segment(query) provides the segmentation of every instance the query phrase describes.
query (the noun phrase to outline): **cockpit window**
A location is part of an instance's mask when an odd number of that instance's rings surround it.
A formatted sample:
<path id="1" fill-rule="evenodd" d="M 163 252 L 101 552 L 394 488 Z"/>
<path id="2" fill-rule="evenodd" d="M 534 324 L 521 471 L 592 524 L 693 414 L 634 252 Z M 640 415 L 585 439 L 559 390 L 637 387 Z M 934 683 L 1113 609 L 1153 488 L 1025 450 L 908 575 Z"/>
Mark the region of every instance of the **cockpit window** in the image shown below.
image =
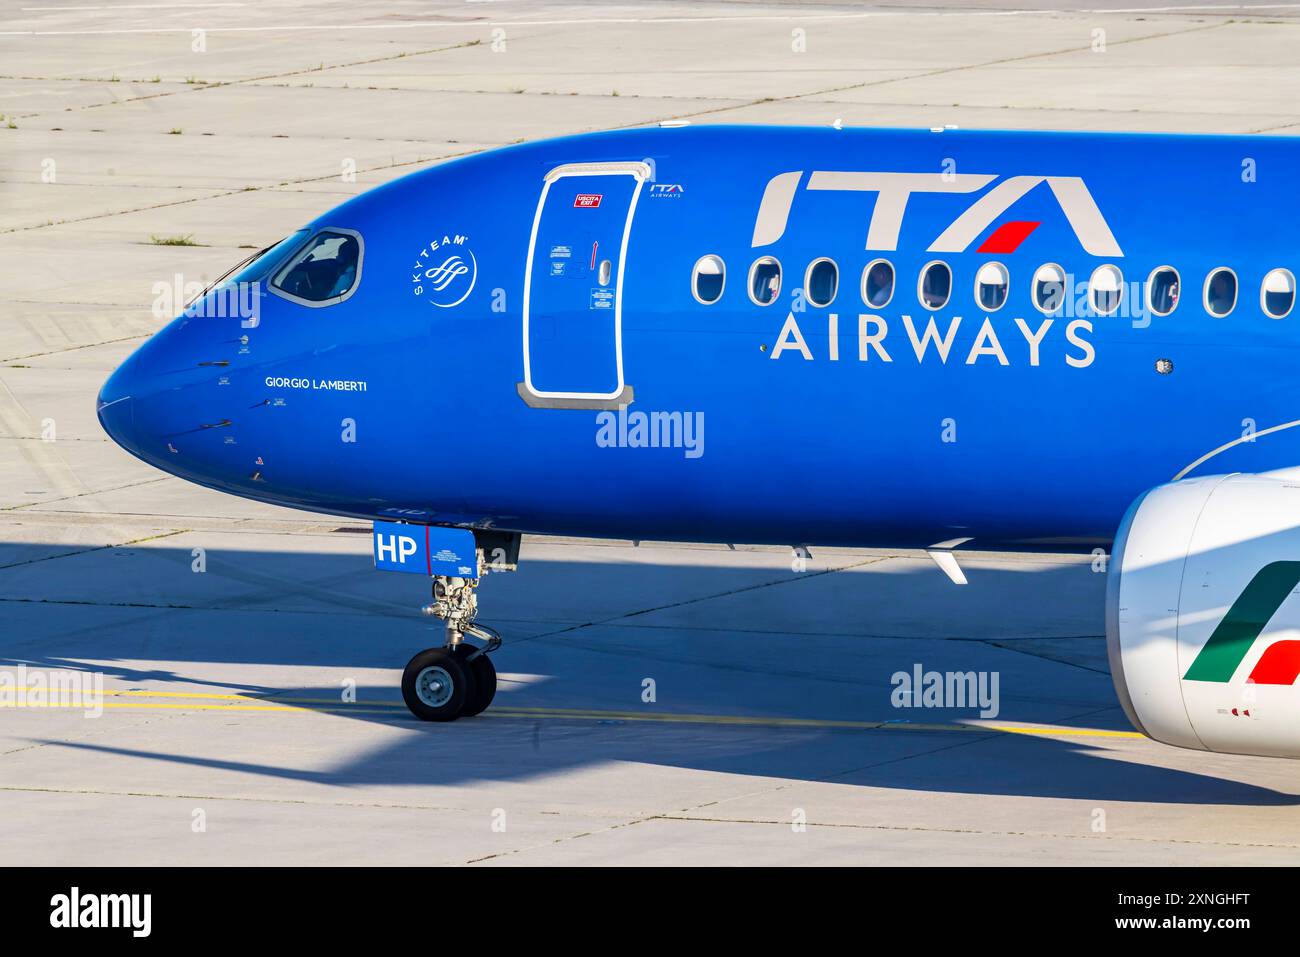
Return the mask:
<path id="1" fill-rule="evenodd" d="M 362 249 L 360 235 L 350 230 L 326 229 L 315 235 L 275 276 L 271 284 L 273 288 L 289 298 L 312 305 L 325 305 L 340 301 L 350 295 L 358 283 L 361 267 Z"/>

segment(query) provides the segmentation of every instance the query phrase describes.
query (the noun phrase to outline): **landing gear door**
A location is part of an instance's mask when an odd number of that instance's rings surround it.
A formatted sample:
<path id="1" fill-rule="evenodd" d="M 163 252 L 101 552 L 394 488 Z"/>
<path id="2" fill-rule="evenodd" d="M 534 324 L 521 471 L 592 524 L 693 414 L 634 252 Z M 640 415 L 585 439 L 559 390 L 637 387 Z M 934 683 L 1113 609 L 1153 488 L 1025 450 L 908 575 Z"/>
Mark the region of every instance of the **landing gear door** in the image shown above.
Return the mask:
<path id="1" fill-rule="evenodd" d="M 614 408 L 632 402 L 632 389 L 624 380 L 622 345 L 623 282 L 629 235 L 642 186 L 650 174 L 649 167 L 641 162 L 565 164 L 546 175 L 534 220 L 526 268 L 523 319 L 524 379 L 517 391 L 533 407 L 599 409 Z"/>

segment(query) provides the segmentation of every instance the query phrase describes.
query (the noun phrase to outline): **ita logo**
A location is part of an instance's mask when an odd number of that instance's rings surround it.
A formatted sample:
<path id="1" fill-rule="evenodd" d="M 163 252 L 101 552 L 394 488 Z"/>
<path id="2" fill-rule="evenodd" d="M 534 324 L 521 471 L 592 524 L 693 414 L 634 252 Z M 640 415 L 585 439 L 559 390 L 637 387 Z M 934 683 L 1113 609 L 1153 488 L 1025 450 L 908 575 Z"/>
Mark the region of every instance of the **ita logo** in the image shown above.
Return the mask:
<path id="1" fill-rule="evenodd" d="M 474 286 L 477 276 L 477 262 L 466 235 L 445 235 L 439 240 L 434 240 L 419 253 L 412 268 L 411 280 L 413 294 L 436 307 L 449 308 L 459 305 L 468 297 Z"/>

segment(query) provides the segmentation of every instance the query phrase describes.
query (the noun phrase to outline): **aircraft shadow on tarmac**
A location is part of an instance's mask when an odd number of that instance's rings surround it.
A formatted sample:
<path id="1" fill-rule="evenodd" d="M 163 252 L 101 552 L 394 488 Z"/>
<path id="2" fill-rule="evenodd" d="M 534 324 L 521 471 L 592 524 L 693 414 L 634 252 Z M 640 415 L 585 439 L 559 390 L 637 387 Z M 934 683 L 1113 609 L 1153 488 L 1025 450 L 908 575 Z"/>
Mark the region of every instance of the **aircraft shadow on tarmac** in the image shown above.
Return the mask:
<path id="1" fill-rule="evenodd" d="M 586 547 L 583 561 L 526 558 L 519 572 L 484 579 L 480 618 L 501 628 L 507 642 L 494 658 L 504 679 L 489 714 L 446 724 L 419 723 L 400 706 L 396 671 L 355 677 L 357 704 L 344 705 L 339 690 L 350 669 L 398 669 L 415 650 L 440 643 L 440 625 L 417 614 L 427 586 L 419 577 L 374 573 L 367 555 L 287 552 L 209 552 L 205 574 L 193 573 L 190 548 L 102 549 L 52 559 L 47 547 L 0 543 L 0 614 L 13 625 L 0 631 L 0 666 L 101 671 L 112 687 L 238 694 L 389 727 L 389 739 L 331 768 L 298 768 L 262 763 L 236 740 L 223 758 L 53 740 L 54 746 L 332 785 L 448 786 L 473 781 L 510 781 L 612 762 L 634 762 L 717 772 L 934 792 L 1189 804 L 1293 805 L 1300 797 L 1210 774 L 1137 762 L 1151 760 L 1204 767 L 1206 756 L 1128 739 L 1050 739 L 1038 735 L 833 727 L 834 721 L 949 725 L 977 717 L 976 709 L 894 709 L 891 676 L 914 669 L 998 673 L 1001 723 L 1040 722 L 1067 728 L 1129 731 L 1106 670 L 1102 626 L 1104 579 L 1084 564 L 967 565 L 969 587 L 952 586 L 928 561 L 911 556 L 827 571 L 815 561 L 807 572 L 793 573 L 777 552 L 722 565 L 715 552 Z M 310 717 L 280 715 L 278 727 L 307 741 L 329 731 Z M 1213 757 L 1234 775 L 1265 759 Z M 296 681 L 271 684 L 267 665 L 293 670 Z M 656 702 L 642 701 L 645 678 L 655 680 Z M 266 720 L 267 712 L 242 712 L 242 721 Z M 258 678 L 249 684 L 232 664 Z"/>

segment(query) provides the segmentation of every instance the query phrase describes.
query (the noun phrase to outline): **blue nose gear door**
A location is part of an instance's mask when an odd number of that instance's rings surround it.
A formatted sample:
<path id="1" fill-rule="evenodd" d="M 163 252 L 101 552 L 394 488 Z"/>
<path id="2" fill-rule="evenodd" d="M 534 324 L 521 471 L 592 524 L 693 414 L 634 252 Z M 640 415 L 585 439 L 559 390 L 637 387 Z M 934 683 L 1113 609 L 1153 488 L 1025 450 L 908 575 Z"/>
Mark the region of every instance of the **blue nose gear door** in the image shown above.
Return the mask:
<path id="1" fill-rule="evenodd" d="M 632 402 L 632 388 L 624 380 L 622 348 L 623 282 L 629 236 L 641 188 L 651 170 L 642 162 L 576 163 L 558 167 L 546 175 L 534 220 L 526 268 L 523 319 L 524 379 L 517 391 L 529 406 L 548 408 L 612 409 Z"/>

